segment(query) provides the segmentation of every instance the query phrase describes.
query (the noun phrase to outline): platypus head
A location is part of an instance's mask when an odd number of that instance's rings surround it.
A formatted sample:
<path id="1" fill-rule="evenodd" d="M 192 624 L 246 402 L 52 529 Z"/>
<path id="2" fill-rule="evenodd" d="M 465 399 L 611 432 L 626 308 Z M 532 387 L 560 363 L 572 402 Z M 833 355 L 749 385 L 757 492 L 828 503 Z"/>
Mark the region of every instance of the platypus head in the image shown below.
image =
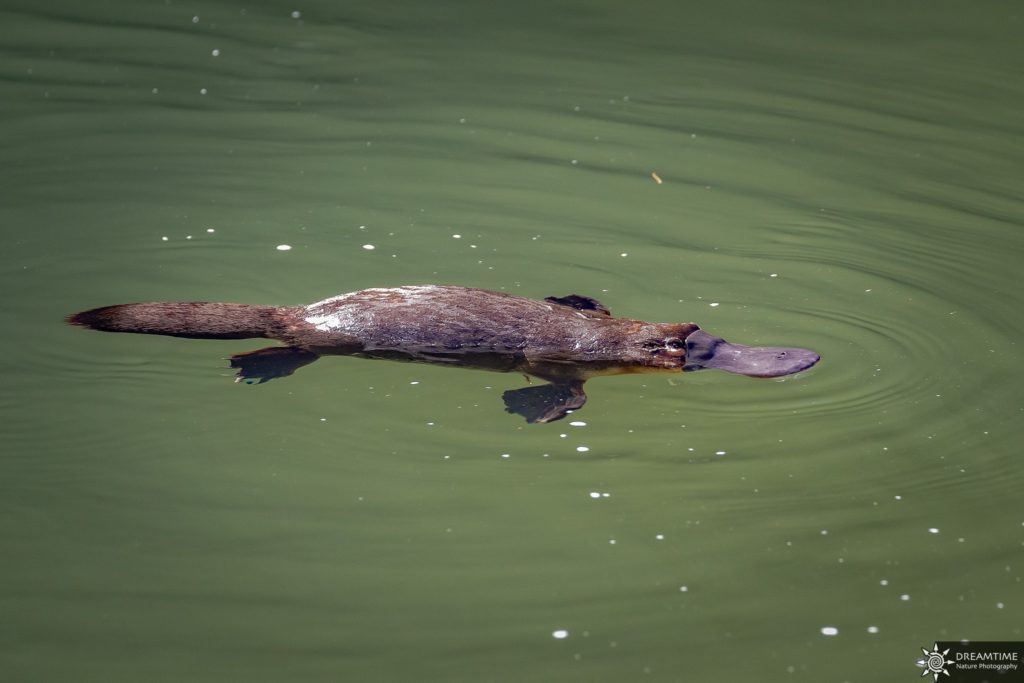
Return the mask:
<path id="1" fill-rule="evenodd" d="M 734 344 L 708 334 L 699 329 L 685 337 L 686 353 L 684 371 L 689 371 L 712 368 L 752 377 L 769 378 L 793 374 L 809 368 L 819 361 L 819 355 L 810 350 L 799 348 L 769 347 L 756 347 Z"/>

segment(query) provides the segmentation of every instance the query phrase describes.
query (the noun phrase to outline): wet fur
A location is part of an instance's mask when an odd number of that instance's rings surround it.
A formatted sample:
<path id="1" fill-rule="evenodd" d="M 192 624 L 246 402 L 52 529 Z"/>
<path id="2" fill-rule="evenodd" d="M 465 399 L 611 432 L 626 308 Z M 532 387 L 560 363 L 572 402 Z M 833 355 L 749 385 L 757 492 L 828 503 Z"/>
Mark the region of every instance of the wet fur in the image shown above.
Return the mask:
<path id="1" fill-rule="evenodd" d="M 88 310 L 71 315 L 66 318 L 66 323 L 102 331 L 152 334 L 202 339 L 238 339 L 271 336 L 278 328 L 279 309 L 252 305 L 197 302 L 158 302 L 114 305 Z"/>
<path id="2" fill-rule="evenodd" d="M 744 358 L 758 358 L 758 376 L 778 376 L 810 367 L 818 360 L 815 353 L 800 349 L 778 349 L 733 345 L 704 333 L 694 323 L 653 323 L 612 317 L 606 307 L 589 297 L 574 295 L 535 300 L 499 292 L 451 286 L 421 285 L 351 292 L 301 307 L 271 307 L 229 303 L 167 302 L 115 305 L 84 311 L 67 317 L 67 323 L 97 330 L 208 339 L 270 338 L 286 344 L 232 356 L 231 366 L 238 369 L 238 380 L 259 383 L 286 376 L 323 355 L 350 355 L 368 358 L 428 363 L 505 372 L 517 371 L 552 382 L 550 386 L 508 391 L 504 396 L 506 407 L 535 423 L 559 419 L 584 404 L 583 382 L 594 376 L 641 372 L 678 372 L 712 366 L 744 374 Z M 803 354 L 787 361 L 767 355 L 778 351 Z M 701 364 L 686 361 L 689 356 L 708 359 Z"/>

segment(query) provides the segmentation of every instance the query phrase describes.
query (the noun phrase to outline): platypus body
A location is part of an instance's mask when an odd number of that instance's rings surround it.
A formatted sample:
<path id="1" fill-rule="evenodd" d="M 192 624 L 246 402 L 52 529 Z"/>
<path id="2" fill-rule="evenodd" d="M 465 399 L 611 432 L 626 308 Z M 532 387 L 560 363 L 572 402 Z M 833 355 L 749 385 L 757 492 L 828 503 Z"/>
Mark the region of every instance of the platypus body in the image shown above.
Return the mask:
<path id="1" fill-rule="evenodd" d="M 534 424 L 558 420 L 585 404 L 584 382 L 595 376 L 632 373 L 693 371 L 710 367 L 755 377 L 780 377 L 810 368 L 820 357 L 807 349 L 741 346 L 707 334 L 694 323 L 652 323 L 612 317 L 608 309 L 592 298 L 576 295 L 536 300 L 499 292 L 452 286 L 423 285 L 368 289 L 335 296 L 307 306 L 279 307 L 200 302 L 167 302 L 113 305 L 70 315 L 66 322 L 98 330 L 209 339 L 271 338 L 286 344 L 231 356 L 230 365 L 238 370 L 236 382 L 260 383 L 288 375 L 326 354 L 437 364 L 502 372 L 519 372 L 550 383 L 508 391 L 503 396 L 507 409 Z"/>

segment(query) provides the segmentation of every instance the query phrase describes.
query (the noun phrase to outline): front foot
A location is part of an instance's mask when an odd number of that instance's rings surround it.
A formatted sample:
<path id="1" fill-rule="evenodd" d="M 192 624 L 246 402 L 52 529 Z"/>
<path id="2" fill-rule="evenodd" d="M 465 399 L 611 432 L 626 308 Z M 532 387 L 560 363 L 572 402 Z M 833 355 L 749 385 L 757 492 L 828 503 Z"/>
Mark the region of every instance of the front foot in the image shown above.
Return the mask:
<path id="1" fill-rule="evenodd" d="M 573 382 L 569 383 L 548 384 L 507 391 L 502 394 L 507 412 L 521 415 L 530 423 L 546 423 L 562 419 L 571 412 L 580 408 L 585 404 L 586 400 L 582 382 Z"/>
<path id="2" fill-rule="evenodd" d="M 314 361 L 320 356 L 316 353 L 297 347 L 284 346 L 286 347 L 269 347 L 249 352 L 234 355 L 229 358 L 231 368 L 239 369 L 235 381 L 250 384 L 260 384 L 273 379 L 290 375 L 297 369 Z"/>

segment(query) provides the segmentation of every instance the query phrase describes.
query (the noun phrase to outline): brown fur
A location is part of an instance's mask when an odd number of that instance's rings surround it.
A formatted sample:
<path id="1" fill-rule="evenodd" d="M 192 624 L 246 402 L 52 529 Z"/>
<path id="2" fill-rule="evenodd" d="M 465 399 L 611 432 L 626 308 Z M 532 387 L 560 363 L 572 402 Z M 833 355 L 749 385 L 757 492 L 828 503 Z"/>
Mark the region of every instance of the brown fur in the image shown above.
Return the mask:
<path id="1" fill-rule="evenodd" d="M 557 420 L 584 404 L 583 382 L 594 376 L 643 372 L 676 372 L 712 367 L 750 376 L 774 377 L 801 371 L 817 362 L 819 356 L 808 350 L 734 345 L 705 333 L 694 323 L 653 323 L 612 317 L 607 308 L 591 298 L 574 295 L 540 301 L 499 292 L 451 286 L 422 285 L 351 292 L 303 307 L 272 307 L 207 302 L 168 302 L 114 305 L 69 315 L 67 323 L 103 331 L 151 334 L 203 339 L 271 338 L 286 344 L 232 356 L 231 366 L 238 369 L 238 380 L 260 383 L 288 375 L 322 355 L 352 355 L 368 358 L 419 362 L 503 372 L 517 371 L 549 381 L 553 385 L 505 392 L 506 408 L 536 423 Z"/>
<path id="2" fill-rule="evenodd" d="M 115 305 L 88 310 L 66 317 L 66 323 L 102 331 L 139 333 L 202 339 L 236 339 L 272 336 L 278 328 L 277 317 L 279 309 L 241 304 L 208 303 L 204 302 L 160 302 Z"/>

